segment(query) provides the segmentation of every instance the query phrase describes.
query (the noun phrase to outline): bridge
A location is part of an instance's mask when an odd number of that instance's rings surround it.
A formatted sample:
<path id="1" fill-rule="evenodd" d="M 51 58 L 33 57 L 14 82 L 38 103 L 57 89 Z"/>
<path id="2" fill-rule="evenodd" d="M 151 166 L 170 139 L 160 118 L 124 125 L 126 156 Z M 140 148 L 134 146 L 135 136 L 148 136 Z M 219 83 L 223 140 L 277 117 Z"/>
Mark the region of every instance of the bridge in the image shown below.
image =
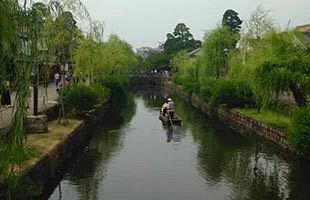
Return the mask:
<path id="1" fill-rule="evenodd" d="M 159 86 L 163 85 L 165 81 L 170 80 L 170 76 L 166 74 L 160 73 L 136 73 L 130 75 L 130 85 L 133 86 L 146 85 L 155 86 Z"/>

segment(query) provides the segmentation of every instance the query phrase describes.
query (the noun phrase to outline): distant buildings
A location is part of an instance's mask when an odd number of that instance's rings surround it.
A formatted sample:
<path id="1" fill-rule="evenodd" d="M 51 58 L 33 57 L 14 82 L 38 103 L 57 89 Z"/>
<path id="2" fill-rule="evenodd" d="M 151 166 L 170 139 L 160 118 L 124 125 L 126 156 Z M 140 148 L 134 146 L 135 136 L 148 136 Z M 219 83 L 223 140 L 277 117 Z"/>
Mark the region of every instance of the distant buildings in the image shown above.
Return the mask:
<path id="1" fill-rule="evenodd" d="M 201 53 L 201 48 L 198 48 L 194 50 L 189 53 L 188 56 L 190 58 L 194 58 L 198 57 Z"/>
<path id="2" fill-rule="evenodd" d="M 159 53 L 163 51 L 163 47 L 164 46 L 160 45 L 159 46 L 155 48 L 149 47 L 142 47 L 137 49 L 137 54 L 143 58 L 144 59 L 145 59 L 152 55 Z"/>
<path id="3" fill-rule="evenodd" d="M 307 25 L 298 26 L 296 27 L 297 31 L 302 32 L 300 33 L 304 34 L 305 37 L 310 40 L 310 24 L 305 24 Z"/>
<path id="4" fill-rule="evenodd" d="M 307 49 L 310 50 L 310 24 L 306 24 L 306 25 L 297 26 L 296 29 L 298 31 L 303 34 L 306 39 L 308 42 L 305 44 Z"/>

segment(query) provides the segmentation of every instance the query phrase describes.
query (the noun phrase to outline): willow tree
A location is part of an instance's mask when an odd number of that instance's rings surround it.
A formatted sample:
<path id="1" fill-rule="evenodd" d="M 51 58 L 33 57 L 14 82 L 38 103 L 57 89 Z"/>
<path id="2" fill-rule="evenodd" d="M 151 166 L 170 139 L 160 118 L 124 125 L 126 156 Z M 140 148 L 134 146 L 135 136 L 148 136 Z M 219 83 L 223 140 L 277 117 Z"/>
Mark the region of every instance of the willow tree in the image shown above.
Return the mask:
<path id="1" fill-rule="evenodd" d="M 45 31 L 46 27 L 45 22 L 54 16 L 48 16 L 51 12 L 50 8 L 41 3 L 32 4 L 32 1 L 1 0 L 0 5 L 0 85 L 3 85 L 7 78 L 11 80 L 16 89 L 16 96 L 14 104 L 13 118 L 12 123 L 12 128 L 8 137 L 8 141 L 4 142 L 8 145 L 1 145 L 0 151 L 1 155 L 0 177 L 5 178 L 15 174 L 16 170 L 18 170 L 26 157 L 25 145 L 26 125 L 26 118 L 28 113 L 27 104 L 30 94 L 29 90 L 31 73 L 36 69 L 37 64 L 40 59 L 40 47 L 42 44 L 42 39 L 46 39 Z"/>
<path id="2" fill-rule="evenodd" d="M 173 58 L 172 62 L 173 68 L 173 77 L 174 81 L 178 84 L 180 84 L 186 88 L 187 89 L 194 92 L 198 92 L 199 87 L 198 80 L 198 72 L 199 68 L 198 67 L 199 63 L 199 59 L 197 58 L 193 59 L 189 59 L 188 57 L 188 53 L 185 51 L 181 51 Z"/>
<path id="3" fill-rule="evenodd" d="M 18 41 L 18 30 L 17 32 L 18 26 L 17 19 L 19 12 L 19 7 L 17 3 L 13 1 L 9 0 L 2 0 L 0 3 L 0 59 L 0 94 L 2 94 L 4 85 L 7 78 L 12 76 L 12 70 L 10 66 L 14 58 L 16 48 L 15 47 Z"/>
<path id="4" fill-rule="evenodd" d="M 63 78 L 65 75 L 65 66 L 72 65 L 73 61 L 73 56 L 74 52 L 77 48 L 83 38 L 82 31 L 78 28 L 76 18 L 72 13 L 75 12 L 86 9 L 81 2 L 77 0 L 75 1 L 49 1 L 48 5 L 50 12 L 50 16 L 46 20 L 45 32 L 47 40 L 46 42 L 49 53 L 52 63 L 60 68 Z M 65 119 L 65 123 L 67 123 L 66 116 L 65 108 L 63 102 L 63 90 L 65 85 L 63 81 L 63 86 L 61 92 L 60 98 L 59 98 L 61 106 L 59 112 L 58 122 L 61 123 L 62 119 Z M 84 12 L 88 15 L 87 10 Z M 80 7 L 76 6 L 77 3 Z"/>
<path id="5" fill-rule="evenodd" d="M 100 48 L 100 44 L 99 43 L 94 41 L 92 38 L 89 37 L 84 40 L 83 41 L 77 50 L 74 56 L 75 61 L 76 63 L 75 72 L 75 76 L 79 77 L 79 79 L 84 80 L 88 80 L 91 84 L 95 82 L 95 78 L 99 76 L 101 74 L 97 71 L 99 67 L 100 69 L 100 63 L 98 62 L 100 54 L 99 50 Z"/>
<path id="6" fill-rule="evenodd" d="M 255 49 L 251 54 L 248 69 L 252 85 L 256 94 L 262 100 L 262 104 L 267 106 L 272 102 L 278 103 L 281 96 L 291 94 L 294 98 L 296 104 L 300 107 L 307 106 L 307 98 L 310 93 L 310 56 L 309 52 L 304 44 L 304 37 L 293 31 L 286 31 L 284 32 L 273 32 L 268 34 L 257 44 Z"/>
<path id="7" fill-rule="evenodd" d="M 0 174 L 1 181 L 5 180 L 8 181 L 8 193 L 6 198 L 11 200 L 12 188 L 14 188 L 19 180 L 15 175 L 20 169 L 21 165 L 27 157 L 27 152 L 25 149 L 26 121 L 27 113 L 27 103 L 29 96 L 30 75 L 34 68 L 37 54 L 37 50 L 39 27 L 38 22 L 39 22 L 32 11 L 31 5 L 28 4 L 28 1 L 24 1 L 20 6 L 17 1 L 11 0 L 0 1 L 0 47 L 0 74 L 1 84 L 8 78 L 15 87 L 16 91 L 11 129 L 7 138 L 7 139 L 0 149 L 1 156 L 0 165 L 1 165 Z"/>
<path id="8" fill-rule="evenodd" d="M 12 63 L 14 63 L 16 46 L 18 43 L 18 23 L 17 19 L 19 19 L 20 9 L 17 3 L 13 1 L 8 0 L 0 1 L 0 61 L 0 94 L 2 95 L 4 87 L 5 82 L 8 78 L 12 78 Z M 6 179 L 9 174 L 12 157 L 9 152 L 13 152 L 13 148 L 10 149 L 11 146 L 6 143 L 12 143 L 9 141 L 5 141 L 0 147 L 0 180 Z"/>
<path id="9" fill-rule="evenodd" d="M 102 56 L 99 62 L 101 62 L 103 66 L 105 77 L 103 77 L 103 79 L 108 77 L 113 78 L 118 80 L 120 84 L 124 84 L 128 82 L 128 74 L 130 70 L 137 62 L 137 57 L 133 51 L 131 45 L 126 42 L 127 41 L 122 40 L 116 35 L 112 35 L 107 42 L 103 44 L 103 48 L 101 48 L 101 54 Z"/>
<path id="10" fill-rule="evenodd" d="M 57 16 L 55 20 L 48 21 L 46 28 L 46 32 L 48 39 L 47 43 L 49 51 L 51 51 L 55 55 L 58 64 L 62 65 L 68 62 L 72 62 L 72 57 L 74 49 L 77 48 L 79 41 L 82 37 L 81 31 L 78 28 L 76 24 L 77 23 L 74 18 L 72 13 L 68 11 L 64 11 Z"/>
<path id="11" fill-rule="evenodd" d="M 201 84 L 205 84 L 207 79 L 216 79 L 227 74 L 228 69 L 227 60 L 228 53 L 234 49 L 236 45 L 238 36 L 236 34 L 232 34 L 226 27 L 219 27 L 211 32 L 211 33 L 204 43 L 202 51 L 201 60 L 202 65 L 200 66 L 199 73 L 199 79 Z"/>
<path id="12" fill-rule="evenodd" d="M 134 53 L 130 45 L 124 41 L 120 39 L 116 35 L 112 35 L 107 42 L 98 42 L 91 38 L 88 38 L 82 42 L 75 55 L 75 63 L 76 61 L 75 74 L 82 77 L 81 78 L 90 82 L 90 84 L 101 84 L 106 81 L 112 81 L 118 84 L 125 84 L 128 80 L 128 73 L 131 66 L 135 65 L 137 61 L 137 57 Z"/>

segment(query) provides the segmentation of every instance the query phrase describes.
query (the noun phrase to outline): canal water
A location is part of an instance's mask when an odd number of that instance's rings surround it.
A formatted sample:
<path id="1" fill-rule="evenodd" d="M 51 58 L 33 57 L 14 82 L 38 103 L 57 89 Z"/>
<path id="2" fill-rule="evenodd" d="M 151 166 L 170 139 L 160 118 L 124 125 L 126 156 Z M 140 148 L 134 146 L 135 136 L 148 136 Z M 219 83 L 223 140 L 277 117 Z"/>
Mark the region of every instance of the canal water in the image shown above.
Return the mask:
<path id="1" fill-rule="evenodd" d="M 158 117 L 160 105 L 165 92 L 149 89 L 136 91 L 124 100 L 125 98 L 114 107 L 113 113 L 99 124 L 90 141 L 83 151 L 79 152 L 72 161 L 64 176 L 48 199 L 54 200 L 63 199 L 74 199 L 139 200 L 185 200 L 260 199 L 264 200 L 291 199 L 310 199 L 310 163 L 283 154 L 277 147 L 257 137 L 244 136 L 231 130 L 226 126 L 198 111 L 180 99 L 174 96 L 176 111 L 182 118 L 182 126 L 176 126 L 171 129 L 164 127 Z"/>

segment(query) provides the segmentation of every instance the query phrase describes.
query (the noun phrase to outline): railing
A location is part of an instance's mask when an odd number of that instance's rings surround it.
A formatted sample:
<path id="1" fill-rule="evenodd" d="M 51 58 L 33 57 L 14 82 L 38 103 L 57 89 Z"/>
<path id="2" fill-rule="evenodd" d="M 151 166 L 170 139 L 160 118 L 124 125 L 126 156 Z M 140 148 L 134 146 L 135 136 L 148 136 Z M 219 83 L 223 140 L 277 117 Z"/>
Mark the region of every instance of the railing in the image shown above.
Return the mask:
<path id="1" fill-rule="evenodd" d="M 165 73 L 152 73 L 148 72 L 146 73 L 134 73 L 130 74 L 130 77 L 141 78 L 170 78 L 170 75 Z"/>
<path id="2" fill-rule="evenodd" d="M 132 73 L 134 74 L 130 74 L 130 81 L 132 85 L 146 85 L 144 84 L 150 85 L 154 85 L 152 86 L 159 85 L 163 85 L 165 81 L 169 80 L 170 78 L 171 77 L 167 74 L 165 73 Z"/>

